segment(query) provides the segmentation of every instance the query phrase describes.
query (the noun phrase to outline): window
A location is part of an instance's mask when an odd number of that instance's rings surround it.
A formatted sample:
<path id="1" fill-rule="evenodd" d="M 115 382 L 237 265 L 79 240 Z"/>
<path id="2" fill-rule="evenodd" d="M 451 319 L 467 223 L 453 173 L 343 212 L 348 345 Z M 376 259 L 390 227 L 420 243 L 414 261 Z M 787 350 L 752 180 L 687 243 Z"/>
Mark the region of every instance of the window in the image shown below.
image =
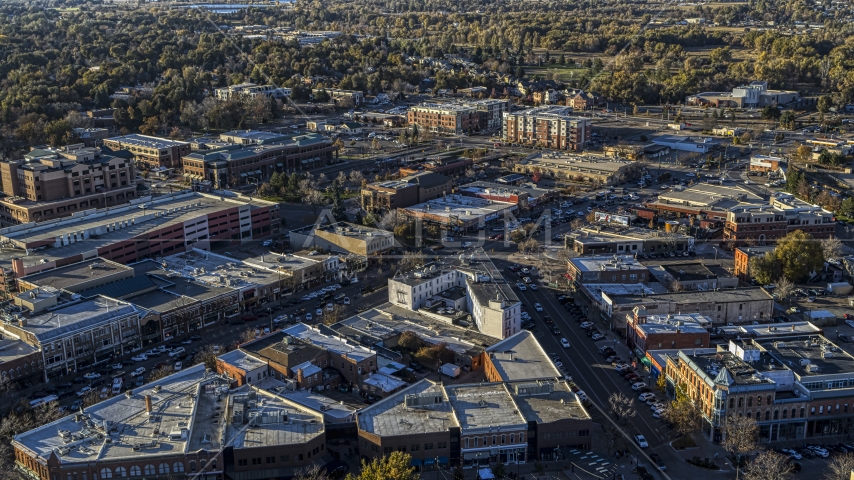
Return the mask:
<path id="1" fill-rule="evenodd" d="M 747 406 L 748 407 L 752 407 L 752 397 L 748 397 Z"/>
<path id="2" fill-rule="evenodd" d="M 269 456 L 267 457 L 266 458 L 266 463 L 269 464 L 275 463 L 275 457 L 273 456 Z"/>
<path id="3" fill-rule="evenodd" d="M 433 443 L 425 443 L 424 448 L 424 450 L 432 450 L 433 448 Z"/>
<path id="4" fill-rule="evenodd" d="M 238 459 L 238 466 L 247 466 L 248 462 L 247 459 Z"/>
<path id="5" fill-rule="evenodd" d="M 113 473 L 111 469 L 109 468 L 102 468 L 100 471 L 101 478 L 104 479 L 109 479 L 113 478 Z"/>
<path id="6" fill-rule="evenodd" d="M 149 464 L 144 467 L 144 471 L 145 475 L 153 475 L 156 473 L 155 468 L 153 465 Z"/>
<path id="7" fill-rule="evenodd" d="M 280 456 L 280 462 L 285 463 L 289 461 L 289 455 L 284 455 Z"/>
<path id="8" fill-rule="evenodd" d="M 464 440 L 464 444 L 465 448 L 469 448 L 469 438 L 465 438 Z"/>
<path id="9" fill-rule="evenodd" d="M 190 463 L 190 468 L 191 472 L 196 472 L 196 464 L 195 460 L 191 460 Z"/>
<path id="10" fill-rule="evenodd" d="M 158 470 L 160 474 L 168 474 L 170 473 L 170 469 L 168 464 L 166 463 L 162 463 L 158 465 Z"/>
<path id="11" fill-rule="evenodd" d="M 257 458 L 252 458 L 252 465 L 260 465 L 261 463 L 261 458 L 259 457 L 255 457 Z"/>
<path id="12" fill-rule="evenodd" d="M 173 465 L 173 472 L 176 473 L 182 473 L 185 471 L 184 464 L 180 462 L 175 462 Z"/>

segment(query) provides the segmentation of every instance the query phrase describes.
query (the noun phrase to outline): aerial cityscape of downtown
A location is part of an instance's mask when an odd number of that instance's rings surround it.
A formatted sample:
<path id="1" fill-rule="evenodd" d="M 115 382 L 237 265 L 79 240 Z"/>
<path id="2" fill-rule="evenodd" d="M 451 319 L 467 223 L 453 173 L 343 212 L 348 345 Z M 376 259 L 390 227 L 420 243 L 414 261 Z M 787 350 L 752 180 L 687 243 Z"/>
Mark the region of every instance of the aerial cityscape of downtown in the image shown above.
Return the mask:
<path id="1" fill-rule="evenodd" d="M 0 395 L 0 479 L 28 480 L 854 480 L 854 3 L 849 1 L 407 0 L 215 0 L 208 2 L 128 0 L 6 0 L 0 4 Z"/>

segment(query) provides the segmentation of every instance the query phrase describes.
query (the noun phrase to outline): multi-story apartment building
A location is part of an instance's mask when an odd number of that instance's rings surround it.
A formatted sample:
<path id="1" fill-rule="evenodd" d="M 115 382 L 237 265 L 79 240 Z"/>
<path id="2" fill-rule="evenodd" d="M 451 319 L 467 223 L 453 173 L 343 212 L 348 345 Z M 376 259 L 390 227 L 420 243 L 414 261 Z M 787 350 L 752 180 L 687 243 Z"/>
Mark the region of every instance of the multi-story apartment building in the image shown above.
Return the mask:
<path id="1" fill-rule="evenodd" d="M 107 297 L 97 296 L 83 301 L 60 303 L 60 291 L 47 287 L 20 293 L 15 298 L 15 303 L 21 310 L 17 313 L 6 311 L 0 313 L 4 321 L 0 326 L 3 335 L 19 339 L 41 352 L 45 380 L 69 374 L 94 364 L 107 362 L 113 355 L 121 356 L 140 346 L 139 310 L 132 304 Z"/>
<path id="2" fill-rule="evenodd" d="M 407 115 L 408 125 L 431 132 L 457 134 L 472 132 L 480 128 L 480 116 L 477 110 L 470 106 L 458 104 L 423 104 L 409 108 Z"/>
<path id="3" fill-rule="evenodd" d="M 7 241 L 17 249 L 0 256 L 0 263 L 11 264 L 13 273 L 18 277 L 96 257 L 103 258 L 125 264 L 148 258 L 163 257 L 195 248 L 206 250 L 217 244 L 223 245 L 248 239 L 265 237 L 276 234 L 280 228 L 278 204 L 256 199 L 248 199 L 235 194 L 213 195 L 183 192 L 173 195 L 157 197 L 153 200 L 88 212 L 69 218 L 40 222 L 34 225 L 6 227 L 0 236 L 1 241 Z M 39 251 L 38 255 L 24 255 L 25 250 L 30 253 Z"/>
<path id="4" fill-rule="evenodd" d="M 505 114 L 502 127 L 502 135 L 503 141 L 513 144 L 536 145 L 553 149 L 580 151 L 584 150 L 592 137 L 592 121 L 588 118 L 570 116 L 571 110 L 565 107 L 548 106 Z"/>
<path id="5" fill-rule="evenodd" d="M 242 83 L 222 88 L 215 89 L 215 95 L 218 100 L 226 100 L 238 98 L 255 98 L 261 96 L 272 98 L 282 99 L 291 95 L 292 89 L 284 87 L 278 87 L 271 85 L 259 85 L 252 83 Z"/>
<path id="6" fill-rule="evenodd" d="M 4 226 L 55 219 L 90 209 L 121 204 L 136 199 L 138 195 L 135 168 L 133 162 L 120 157 L 103 154 L 100 148 L 91 148 L 80 145 L 71 145 L 58 150 L 48 149 L 34 149 L 19 160 L 0 162 L 0 176 L 5 197 L 0 198 L 0 220 Z"/>
<path id="7" fill-rule="evenodd" d="M 689 348 L 667 356 L 665 372 L 670 395 L 678 388 L 700 407 L 705 423 L 703 431 L 712 440 L 721 440 L 725 432 L 721 428 L 728 416 L 741 415 L 755 418 L 760 428 L 760 437 L 765 441 L 788 440 L 849 434 L 854 424 L 851 410 L 854 406 L 854 386 L 851 379 L 854 372 L 854 359 L 819 334 L 798 337 L 786 337 L 739 341 L 733 340 L 711 353 L 695 353 Z"/>
<path id="8" fill-rule="evenodd" d="M 456 287 L 466 291 L 466 308 L 471 315 L 473 322 L 480 332 L 498 339 L 509 337 L 521 331 L 521 304 L 515 293 L 503 278 L 482 249 L 477 249 L 465 253 L 459 261 L 430 263 L 414 271 L 398 275 L 389 280 L 389 302 L 414 311 L 423 308 L 430 308 L 437 304 L 444 304 L 441 293 Z"/>
<path id="9" fill-rule="evenodd" d="M 739 244 L 749 241 L 757 242 L 761 244 L 767 242 L 772 243 L 793 231 L 800 230 L 810 234 L 815 238 L 827 238 L 833 235 L 836 229 L 836 222 L 832 213 L 816 205 L 809 204 L 787 193 L 777 193 L 772 197 L 770 205 L 756 206 L 738 206 L 728 211 L 723 236 L 724 240 L 730 240 Z"/>
<path id="10" fill-rule="evenodd" d="M 191 476 L 200 480 L 221 480 L 229 478 L 259 480 L 288 475 L 295 470 L 326 462 L 326 433 L 323 414 L 280 396 L 249 385 L 230 390 L 230 379 L 206 371 L 204 365 L 200 364 L 95 404 L 44 426 L 16 435 L 12 440 L 16 466 L 34 479 L 43 480 L 134 478 L 165 478 Z"/>
<path id="11" fill-rule="evenodd" d="M 132 153 L 134 159 L 140 167 L 147 169 L 170 168 L 181 168 L 181 158 L 191 152 L 190 143 L 138 134 L 130 134 L 128 135 L 104 139 L 104 145 L 114 150 L 127 150 Z"/>
<path id="12" fill-rule="evenodd" d="M 184 176 L 191 179 L 209 181 L 215 188 L 262 183 L 271 177 L 274 172 L 285 173 L 307 171 L 334 163 L 334 148 L 330 140 L 322 136 L 314 134 L 281 137 L 277 143 L 266 143 L 242 147 L 232 146 L 209 152 L 194 152 L 183 157 Z M 250 140 L 245 143 L 255 143 Z"/>
<path id="13" fill-rule="evenodd" d="M 453 184 L 452 178 L 434 172 L 420 172 L 395 180 L 371 183 L 362 188 L 361 193 L 364 209 L 371 211 L 378 211 L 409 207 L 413 205 L 435 199 L 452 192 Z"/>

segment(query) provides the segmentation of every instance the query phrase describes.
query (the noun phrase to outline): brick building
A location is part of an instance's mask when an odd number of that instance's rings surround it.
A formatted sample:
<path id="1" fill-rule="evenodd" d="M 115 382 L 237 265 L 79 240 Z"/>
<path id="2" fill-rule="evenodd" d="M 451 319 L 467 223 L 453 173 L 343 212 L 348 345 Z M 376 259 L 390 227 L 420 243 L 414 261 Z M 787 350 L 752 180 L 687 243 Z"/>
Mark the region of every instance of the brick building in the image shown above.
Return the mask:
<path id="1" fill-rule="evenodd" d="M 776 247 L 772 246 L 753 246 L 751 247 L 737 247 L 734 251 L 734 261 L 733 274 L 741 281 L 747 282 L 751 279 L 750 270 L 750 260 L 755 257 L 763 256 L 774 251 Z"/>
<path id="2" fill-rule="evenodd" d="M 424 104 L 411 107 L 407 114 L 407 122 L 409 126 L 416 126 L 420 129 L 431 132 L 457 134 L 472 132 L 480 129 L 480 115 L 474 107 L 456 104 Z"/>
<path id="3" fill-rule="evenodd" d="M 275 143 L 253 144 L 251 138 L 242 137 L 237 140 L 247 141 L 249 146 L 230 146 L 210 152 L 194 152 L 183 157 L 184 176 L 192 180 L 209 181 L 215 189 L 248 184 L 259 184 L 266 181 L 275 173 L 289 173 L 307 171 L 335 163 L 334 150 L 331 140 L 316 134 L 304 134 L 280 139 Z"/>
<path id="4" fill-rule="evenodd" d="M 210 373 L 200 364 L 86 408 L 85 413 L 76 413 L 44 426 L 16 435 L 12 440 L 16 466 L 33 478 L 40 480 L 135 478 L 164 478 L 172 476 L 190 476 L 203 480 L 221 480 L 227 478 L 258 480 L 291 476 L 295 469 L 305 468 L 316 462 L 321 467 L 326 461 L 326 434 L 322 414 L 285 398 L 248 385 L 229 391 L 229 380 Z"/>
<path id="5" fill-rule="evenodd" d="M 23 159 L 0 162 L 0 175 L 4 197 L 0 199 L 0 221 L 4 225 L 9 225 L 54 219 L 91 209 L 122 204 L 138 198 L 143 193 L 138 190 L 134 163 L 126 159 L 106 154 L 99 148 L 91 148 L 80 145 L 68 145 L 60 149 L 34 149 L 24 155 Z"/>
<path id="6" fill-rule="evenodd" d="M 423 202 L 435 199 L 452 192 L 453 182 L 450 177 L 430 171 L 421 171 L 403 177 L 399 179 L 366 184 L 361 190 L 361 194 L 364 208 L 369 211 L 382 211 L 400 208 L 405 208 Z"/>
<path id="7" fill-rule="evenodd" d="M 125 264 L 148 258 L 162 257 L 196 248 L 207 250 L 213 245 L 223 245 L 248 239 L 268 237 L 277 233 L 280 226 L 278 204 L 236 195 L 224 197 L 193 192 L 184 192 L 168 196 L 161 196 L 149 201 L 100 210 L 66 219 L 45 221 L 26 228 L 12 227 L 5 229 L 0 238 L 20 248 L 21 252 L 10 252 L 0 258 L 0 262 L 9 262 L 17 277 L 82 261 L 96 256 Z M 39 252 L 38 256 L 23 256 L 23 249 Z"/>
<path id="8" fill-rule="evenodd" d="M 781 166 L 786 164 L 786 160 L 779 157 L 760 155 L 753 155 L 750 159 L 749 168 L 751 172 L 758 172 L 763 173 L 774 172 L 778 172 Z"/>
<path id="9" fill-rule="evenodd" d="M 638 262 L 630 255 L 582 257 L 570 259 L 567 264 L 568 270 L 567 274 L 571 280 L 583 284 L 599 283 L 606 284 L 620 283 L 624 284 L 647 283 L 650 279 L 650 274 L 647 268 Z"/>
<path id="10" fill-rule="evenodd" d="M 553 149 L 581 151 L 586 148 L 592 137 L 592 123 L 589 118 L 577 117 L 572 117 L 567 107 L 541 107 L 523 111 L 505 114 L 502 129 L 502 137 L 504 142 L 513 144 L 536 145 Z"/>
<path id="11" fill-rule="evenodd" d="M 712 320 L 714 326 L 719 327 L 731 323 L 735 325 L 748 324 L 754 321 L 762 323 L 770 322 L 773 316 L 774 298 L 762 288 L 757 288 L 725 289 L 717 291 L 693 291 L 673 292 L 651 295 L 623 295 L 606 293 L 602 295 L 603 300 L 604 314 L 611 317 L 628 315 L 637 305 L 644 305 L 650 314 L 661 315 L 673 315 L 688 312 L 697 313 Z"/>
<path id="12" fill-rule="evenodd" d="M 832 213 L 816 205 L 810 204 L 799 199 L 790 194 L 780 192 L 771 197 L 771 205 L 753 206 L 739 206 L 731 209 L 727 212 L 723 238 L 734 242 L 738 245 L 747 241 L 757 242 L 761 245 L 767 242 L 773 243 L 791 232 L 797 230 L 803 231 L 818 239 L 831 237 L 835 234 L 836 226 L 836 220 Z"/>
<path id="13" fill-rule="evenodd" d="M 137 134 L 128 135 L 104 139 L 104 145 L 114 150 L 127 150 L 131 152 L 138 165 L 144 169 L 171 168 L 180 168 L 182 164 L 181 160 L 183 156 L 189 154 L 191 150 L 188 142 L 177 141 L 168 139 Z"/>
<path id="14" fill-rule="evenodd" d="M 626 315 L 627 330 L 626 343 L 641 359 L 647 350 L 656 349 L 684 349 L 708 347 L 710 343 L 710 334 L 708 329 L 711 325 L 711 320 L 698 314 L 654 315 L 650 315 L 644 306 L 634 307 L 632 314 Z"/>

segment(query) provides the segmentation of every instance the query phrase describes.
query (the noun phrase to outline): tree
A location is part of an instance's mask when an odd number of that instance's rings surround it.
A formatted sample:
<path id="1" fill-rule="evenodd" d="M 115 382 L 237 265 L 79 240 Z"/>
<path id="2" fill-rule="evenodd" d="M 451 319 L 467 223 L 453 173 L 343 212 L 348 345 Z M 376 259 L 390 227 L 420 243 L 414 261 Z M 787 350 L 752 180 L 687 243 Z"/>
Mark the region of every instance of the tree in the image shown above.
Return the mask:
<path id="1" fill-rule="evenodd" d="M 723 438 L 721 445 L 728 451 L 736 455 L 743 455 L 756 449 L 759 429 L 753 417 L 732 414 L 727 417 L 722 426 Z"/>
<path id="2" fill-rule="evenodd" d="M 414 356 L 417 361 L 428 368 L 437 368 L 441 365 L 447 363 L 453 363 L 455 359 L 455 355 L 453 351 L 447 347 L 446 343 L 440 343 L 434 345 L 424 346 L 417 351 Z"/>
<path id="3" fill-rule="evenodd" d="M 687 397 L 681 387 L 677 387 L 675 400 L 671 401 L 664 413 L 664 418 L 673 425 L 680 434 L 687 435 L 698 431 L 702 428 L 703 420 L 702 415 L 696 404 Z"/>
<path id="4" fill-rule="evenodd" d="M 793 468 L 788 456 L 782 455 L 772 450 L 761 452 L 752 463 L 747 466 L 744 478 L 746 480 L 786 480 L 790 478 Z M 850 470 L 848 475 L 850 476 Z"/>
<path id="5" fill-rule="evenodd" d="M 854 197 L 849 197 L 842 201 L 839 210 L 839 212 L 844 215 L 850 217 L 854 217 Z"/>
<path id="6" fill-rule="evenodd" d="M 167 377 L 175 372 L 173 365 L 163 365 L 151 371 L 149 375 L 148 381 L 151 382 Z"/>
<path id="7" fill-rule="evenodd" d="M 608 399 L 611 414 L 613 415 L 615 420 L 619 425 L 624 426 L 628 424 L 631 419 L 637 414 L 633 401 L 621 392 L 612 392 Z"/>
<path id="8" fill-rule="evenodd" d="M 206 345 L 193 357 L 192 361 L 193 365 L 203 363 L 208 370 L 216 371 L 216 360 L 217 356 L 214 345 Z M 217 345 L 216 348 L 221 351 L 221 347 Z"/>
<path id="9" fill-rule="evenodd" d="M 156 135 L 160 128 L 160 122 L 158 117 L 148 117 L 139 128 L 141 133 L 151 136 Z"/>
<path id="10" fill-rule="evenodd" d="M 788 279 L 784 276 L 779 279 L 776 284 L 775 292 L 778 296 L 780 300 L 787 299 L 794 293 L 795 288 L 795 284 Z"/>
<path id="11" fill-rule="evenodd" d="M 773 252 L 768 252 L 763 255 L 751 258 L 749 262 L 749 270 L 750 276 L 760 284 L 765 285 L 775 282 L 782 274 L 782 269 Z"/>
<path id="12" fill-rule="evenodd" d="M 796 150 L 796 154 L 797 158 L 804 162 L 809 161 L 812 157 L 812 148 L 808 145 L 799 145 Z"/>
<path id="13" fill-rule="evenodd" d="M 320 467 L 317 463 L 314 463 L 309 466 L 303 468 L 296 471 L 297 475 L 294 480 L 331 480 L 331 478 L 327 475 L 326 470 Z"/>
<path id="14" fill-rule="evenodd" d="M 825 95 L 820 97 L 819 98 L 816 103 L 816 110 L 823 114 L 828 112 L 833 105 L 832 100 L 829 96 Z"/>
<path id="15" fill-rule="evenodd" d="M 416 480 L 420 477 L 415 473 L 415 469 L 410 465 L 411 457 L 408 453 L 396 451 L 389 455 L 377 458 L 369 462 L 363 459 L 360 473 L 357 477 L 349 473 L 345 480 Z"/>
<path id="16" fill-rule="evenodd" d="M 774 255 L 781 267 L 783 275 L 795 282 L 801 282 L 807 280 L 809 274 L 818 270 L 823 266 L 824 260 L 821 244 L 815 241 L 811 235 L 800 230 L 795 230 L 779 240 Z"/>
<path id="17" fill-rule="evenodd" d="M 843 252 L 842 251 L 843 246 L 841 241 L 836 237 L 828 237 L 820 241 L 823 256 L 825 260 L 837 259 L 841 257 Z"/>
<path id="18" fill-rule="evenodd" d="M 420 266 L 424 265 L 425 261 L 425 256 L 419 251 L 404 251 L 398 260 L 397 267 L 401 272 L 408 272 Z"/>
<path id="19" fill-rule="evenodd" d="M 329 312 L 328 308 L 324 308 L 321 320 L 324 325 L 332 325 L 339 322 L 342 318 L 344 313 L 343 308 L 338 304 L 333 305 L 333 309 Z"/>
<path id="20" fill-rule="evenodd" d="M 531 178 L 534 183 L 538 183 L 542 178 L 542 174 L 540 168 L 538 167 L 534 167 L 531 174 Z"/>
<path id="21" fill-rule="evenodd" d="M 823 480 L 850 480 L 851 473 L 854 468 L 854 453 L 849 452 L 833 456 L 829 462 Z"/>
<path id="22" fill-rule="evenodd" d="M 246 343 L 256 339 L 256 329 L 252 327 L 245 329 L 240 335 L 239 340 L 240 344 Z"/>
<path id="23" fill-rule="evenodd" d="M 397 346 L 406 351 L 411 352 L 416 352 L 424 346 L 424 341 L 415 333 L 411 331 L 407 330 L 402 333 L 398 339 Z"/>

